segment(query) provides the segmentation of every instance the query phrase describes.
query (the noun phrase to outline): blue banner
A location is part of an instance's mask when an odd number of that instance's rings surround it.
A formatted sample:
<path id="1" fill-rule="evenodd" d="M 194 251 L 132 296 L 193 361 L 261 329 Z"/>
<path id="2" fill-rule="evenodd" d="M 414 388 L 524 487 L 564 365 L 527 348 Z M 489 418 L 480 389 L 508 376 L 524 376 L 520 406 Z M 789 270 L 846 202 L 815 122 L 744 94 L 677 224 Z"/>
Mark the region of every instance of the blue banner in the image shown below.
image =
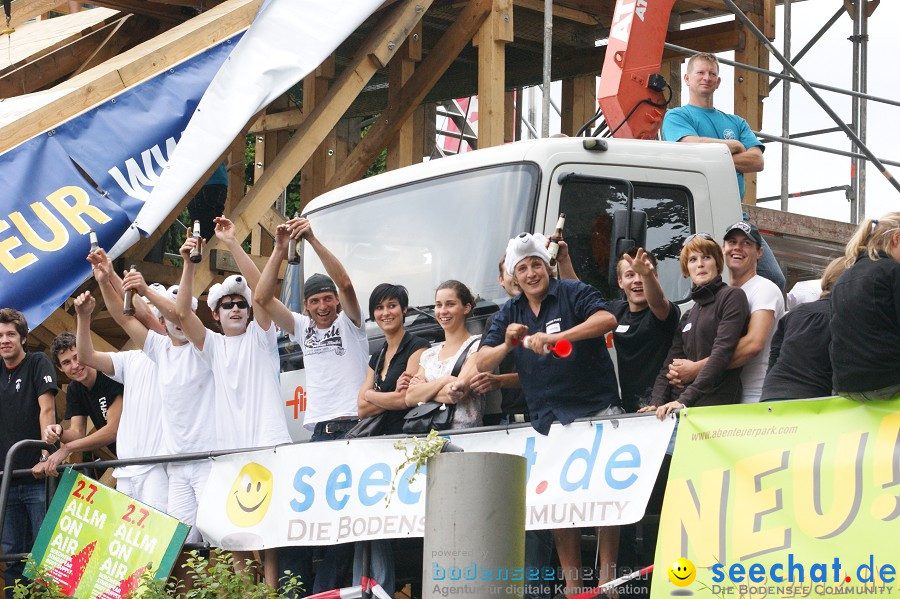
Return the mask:
<path id="1" fill-rule="evenodd" d="M 89 251 L 89 229 L 96 229 L 101 247 L 111 248 L 133 223 L 166 165 L 176 144 L 207 87 L 242 34 L 238 35 L 126 91 L 83 114 L 0 155 L 0 307 L 12 307 L 23 311 L 32 329 L 63 303 L 90 274 L 90 267 L 85 258 Z"/>

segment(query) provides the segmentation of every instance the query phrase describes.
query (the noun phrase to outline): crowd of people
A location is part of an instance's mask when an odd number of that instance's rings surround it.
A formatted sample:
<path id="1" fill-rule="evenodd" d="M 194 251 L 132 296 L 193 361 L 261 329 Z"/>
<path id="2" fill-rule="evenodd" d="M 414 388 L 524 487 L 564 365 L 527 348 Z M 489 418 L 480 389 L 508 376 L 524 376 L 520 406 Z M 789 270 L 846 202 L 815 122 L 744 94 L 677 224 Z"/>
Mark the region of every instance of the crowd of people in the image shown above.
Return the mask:
<path id="1" fill-rule="evenodd" d="M 236 239 L 234 224 L 225 217 L 214 218 L 214 234 L 232 254 L 241 272 L 209 288 L 206 303 L 219 330 L 208 329 L 197 315 L 198 300 L 191 295 L 197 265 L 188 258 L 199 241 L 189 236 L 180 249 L 184 264 L 179 286 L 149 285 L 138 271 L 118 276 L 102 248 L 87 256 L 106 306 L 120 306 L 128 293 L 134 297 L 134 314 L 108 310 L 139 350 L 97 352 L 89 329 L 96 300 L 88 291 L 75 298 L 76 330 L 56 337 L 47 355 L 25 351 L 28 328 L 22 313 L 8 307 L 0 311 L 0 442 L 4 456 L 19 439 L 39 439 L 64 445 L 55 452 L 33 450 L 17 453 L 13 468 L 31 468 L 35 478 L 59 475 L 58 467 L 73 454 L 106 447 L 122 459 L 291 443 L 279 396 L 276 329 L 286 332 L 303 353 L 309 399 L 304 422 L 313 442 L 342 439 L 364 419 L 380 416 L 375 434 L 401 433 L 407 412 L 432 400 L 450 410 L 453 429 L 476 427 L 485 423 L 485 396 L 500 391 L 502 419 L 528 421 L 538 433 L 547 434 L 552 424 L 632 412 L 654 413 L 660 420 L 685 407 L 818 397 L 836 392 L 858 401 L 900 396 L 900 212 L 865 221 L 823 277 L 821 298 L 785 314 L 782 275 L 756 226 L 742 220 L 727 228 L 721 241 L 702 231 L 685 238 L 680 256 L 681 274 L 690 279 L 692 307 L 683 314 L 659 284 L 654 255 L 638 247 L 620 256 L 615 270 L 624 299 L 610 301 L 576 276 L 564 241 L 559 240 L 558 266 L 552 268 L 547 237 L 526 232 L 510 240 L 499 264 L 499 282 L 509 296 L 479 336 L 468 329 L 477 298 L 463 282 L 448 279 L 435 290 L 434 315 L 445 341 L 433 346 L 403 328 L 410 298 L 399 281 L 378 285 L 369 296 L 368 315 L 384 334 L 384 345 L 370 356 L 363 311 L 349 273 L 314 233 L 310 220 L 297 217 L 278 227 L 272 255 L 261 272 Z M 375 541 L 363 552 L 360 544 L 329 547 L 313 579 L 310 549 L 293 547 L 265 551 L 265 578 L 273 583 L 285 569 L 301 575 L 312 593 L 340 587 L 352 562 L 355 578 L 364 566 L 390 595 L 395 590 L 391 542 Z M 118 489 L 193 526 L 210 467 L 208 460 L 173 464 L 128 465 L 114 471 Z M 673 141 L 701 141 L 706 120 L 714 126 L 711 98 L 718 84 L 718 65 L 705 54 L 689 62 L 687 78 L 694 107 L 667 119 L 664 134 Z M 2 542 L 3 553 L 28 551 L 44 514 L 43 486 L 19 479 L 11 485 Z M 571 528 L 527 535 L 526 565 L 547 566 L 553 545 L 566 576 L 564 594 L 581 587 L 580 530 Z M 304 281 L 302 314 L 291 311 L 277 297 L 278 273 L 291 241 L 307 241 L 325 269 Z M 761 169 L 762 150 L 749 139 L 729 144 L 739 173 Z M 598 529 L 601 566 L 617 561 L 619 530 Z M 66 398 L 67 429 L 56 421 L 54 397 L 58 389 L 54 366 L 70 380 Z M 551 347 L 564 340 L 573 345 L 570 357 L 553 358 Z M 22 573 L 15 563 L 7 569 L 7 585 Z M 605 340 L 612 333 L 619 377 Z M 202 541 L 194 526 L 188 541 Z M 88 417 L 96 430 L 86 434 Z"/>

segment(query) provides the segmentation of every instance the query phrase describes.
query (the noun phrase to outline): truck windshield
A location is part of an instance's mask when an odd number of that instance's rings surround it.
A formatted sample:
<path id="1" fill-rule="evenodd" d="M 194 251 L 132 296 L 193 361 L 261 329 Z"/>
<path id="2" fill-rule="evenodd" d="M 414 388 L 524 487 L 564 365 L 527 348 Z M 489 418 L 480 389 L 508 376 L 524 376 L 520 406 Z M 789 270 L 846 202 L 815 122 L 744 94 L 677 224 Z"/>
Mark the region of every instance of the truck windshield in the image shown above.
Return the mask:
<path id="1" fill-rule="evenodd" d="M 530 230 L 539 182 L 539 169 L 531 163 L 516 163 L 484 168 L 421 181 L 352 199 L 308 213 L 315 234 L 341 261 L 353 281 L 361 305 L 366 313 L 369 294 L 381 282 L 401 284 L 408 288 L 411 307 L 433 305 L 435 288 L 446 279 L 458 279 L 467 285 L 480 300 L 501 304 L 508 298 L 498 283 L 498 263 L 510 238 L 523 231 Z M 304 276 L 324 271 L 321 261 L 306 244 L 304 255 Z"/>

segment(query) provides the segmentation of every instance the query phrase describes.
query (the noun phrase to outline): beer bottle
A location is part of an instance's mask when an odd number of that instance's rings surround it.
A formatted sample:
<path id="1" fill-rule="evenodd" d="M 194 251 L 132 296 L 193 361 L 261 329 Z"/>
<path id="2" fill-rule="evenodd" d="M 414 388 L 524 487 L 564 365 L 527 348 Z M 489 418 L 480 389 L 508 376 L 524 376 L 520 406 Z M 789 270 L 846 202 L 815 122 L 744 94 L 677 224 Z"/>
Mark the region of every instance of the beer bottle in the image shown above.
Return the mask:
<path id="1" fill-rule="evenodd" d="M 193 263 L 199 263 L 202 258 L 202 243 L 200 225 L 199 220 L 195 220 L 193 226 L 193 231 L 192 235 L 197 243 L 190 253 L 190 261 Z"/>
<path id="2" fill-rule="evenodd" d="M 92 253 L 100 248 L 96 231 L 92 227 L 89 232 L 90 246 L 90 252 Z"/>
<path id="3" fill-rule="evenodd" d="M 126 290 L 124 293 L 124 305 L 123 314 L 133 316 L 135 313 L 133 302 L 133 294 L 132 290 Z M 131 265 L 130 272 L 136 272 L 136 265 Z"/>
<path id="4" fill-rule="evenodd" d="M 548 248 L 548 252 L 550 256 L 550 261 L 549 263 L 551 267 L 555 267 L 557 262 L 557 257 L 559 249 L 559 242 L 563 236 L 563 229 L 565 224 L 566 214 L 564 213 L 560 213 L 555 232 L 550 238 L 550 242 Z"/>
<path id="5" fill-rule="evenodd" d="M 288 254 L 287 259 L 289 264 L 296 265 L 300 263 L 300 256 L 298 250 L 297 240 L 292 237 L 289 240 L 288 250 Z M 293 218 L 295 219 L 299 217 L 299 213 L 295 211 Z"/>

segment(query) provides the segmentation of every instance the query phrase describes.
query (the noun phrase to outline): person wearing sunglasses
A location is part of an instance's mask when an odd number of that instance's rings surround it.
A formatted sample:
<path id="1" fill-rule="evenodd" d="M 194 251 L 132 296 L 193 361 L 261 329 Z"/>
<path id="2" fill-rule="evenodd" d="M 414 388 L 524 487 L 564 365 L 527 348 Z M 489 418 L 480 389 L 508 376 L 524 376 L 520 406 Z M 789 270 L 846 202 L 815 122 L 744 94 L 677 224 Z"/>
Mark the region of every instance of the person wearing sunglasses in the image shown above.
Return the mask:
<path id="1" fill-rule="evenodd" d="M 207 304 L 222 333 L 208 330 L 192 309 L 191 293 L 176 293 L 176 312 L 185 336 L 198 351 L 213 373 L 217 406 L 216 433 L 218 449 L 234 449 L 280 445 L 292 442 L 281 404 L 279 382 L 276 374 L 280 369 L 277 347 L 275 324 L 267 311 L 253 300 L 252 289 L 258 284 L 260 272 L 236 238 L 234 224 L 224 216 L 215 220 L 215 235 L 232 254 L 241 272 L 211 286 L 208 292 Z M 192 290 L 196 265 L 190 259 L 190 254 L 199 241 L 189 236 L 180 249 L 184 264 L 179 289 Z M 265 549 L 264 562 L 266 580 L 274 587 L 278 578 L 276 549 Z M 246 552 L 235 552 L 237 569 L 251 555 Z"/>
<path id="2" fill-rule="evenodd" d="M 683 315 L 675 333 L 671 347 L 654 385 L 650 406 L 642 408 L 638 412 L 655 412 L 659 420 L 676 410 L 684 407 L 739 403 L 741 398 L 741 368 L 728 368 L 738 342 L 746 331 L 750 313 L 746 294 L 739 288 L 730 286 L 723 282 L 721 274 L 724 266 L 724 257 L 721 247 L 708 233 L 697 233 L 686 238 L 679 258 L 683 275 L 690 278 L 693 284 L 690 295 L 695 305 Z M 669 365 L 676 359 L 685 359 L 694 361 L 707 360 L 699 374 L 690 384 L 681 387 L 668 379 Z"/>

